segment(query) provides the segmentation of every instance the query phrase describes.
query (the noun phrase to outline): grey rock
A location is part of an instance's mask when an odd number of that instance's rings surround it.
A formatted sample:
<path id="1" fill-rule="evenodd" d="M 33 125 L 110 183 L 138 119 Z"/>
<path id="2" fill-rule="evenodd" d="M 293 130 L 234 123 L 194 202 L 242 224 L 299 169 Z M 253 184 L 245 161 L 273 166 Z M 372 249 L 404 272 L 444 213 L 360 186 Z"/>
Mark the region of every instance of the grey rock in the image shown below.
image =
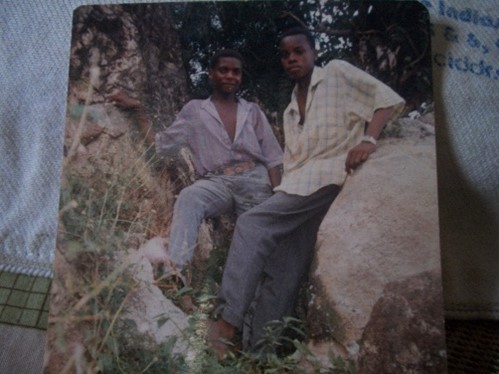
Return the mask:
<path id="1" fill-rule="evenodd" d="M 188 316 L 163 295 L 161 291 L 154 283 L 152 266 L 149 261 L 141 251 L 130 250 L 128 255 L 122 260 L 131 266 L 131 273 L 138 284 L 132 296 L 126 304 L 124 308 L 125 312 L 123 318 L 133 320 L 139 333 L 146 335 L 153 339 L 157 344 L 163 343 L 173 336 L 177 337 L 177 341 L 174 348 L 174 353 L 187 353 L 189 345 L 186 330 L 188 326 Z"/>
<path id="2" fill-rule="evenodd" d="M 375 306 L 388 284 L 401 281 L 425 272 L 431 272 L 440 276 L 440 262 L 435 147 L 434 136 L 421 136 L 413 127 L 406 138 L 380 140 L 377 150 L 364 165 L 348 178 L 340 194 L 325 217 L 318 234 L 317 251 L 311 272 L 307 321 L 312 351 L 324 360 L 326 352 L 356 362 L 359 356 L 361 338 L 368 323 L 374 323 L 372 315 Z M 432 300 L 441 314 L 436 317 L 435 328 L 443 331 L 440 282 L 436 280 L 425 285 L 428 289 L 421 291 L 435 296 Z M 398 323 L 395 315 L 393 323 Z"/>
<path id="3" fill-rule="evenodd" d="M 389 283 L 385 288 L 381 297 L 374 306 L 372 312 L 361 339 L 358 367 L 359 373 L 444 373 L 446 369 L 445 338 L 442 314 L 443 302 L 441 296 L 441 278 L 438 272 L 424 272 L 401 281 Z"/>

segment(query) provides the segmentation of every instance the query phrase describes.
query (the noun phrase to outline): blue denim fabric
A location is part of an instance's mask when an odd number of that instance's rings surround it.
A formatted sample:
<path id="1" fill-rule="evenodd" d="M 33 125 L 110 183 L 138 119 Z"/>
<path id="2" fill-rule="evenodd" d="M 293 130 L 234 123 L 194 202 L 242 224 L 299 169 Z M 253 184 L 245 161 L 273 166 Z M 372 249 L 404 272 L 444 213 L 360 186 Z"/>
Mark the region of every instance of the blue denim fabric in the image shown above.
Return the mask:
<path id="1" fill-rule="evenodd" d="M 199 227 L 203 219 L 219 216 L 228 213 L 234 213 L 238 216 L 249 209 L 263 202 L 273 194 L 266 167 L 258 163 L 256 166 L 240 174 L 234 175 L 214 175 L 198 180 L 181 191 L 175 203 L 170 234 L 168 240 L 168 252 L 172 261 L 176 264 L 177 268 L 183 268 L 193 257 L 197 241 Z"/>
<path id="2" fill-rule="evenodd" d="M 55 248 L 62 154 L 63 134 L 70 50 L 72 13 L 75 8 L 89 2 L 81 1 L 39 1 L 20 0 L 2 2 L 0 9 L 0 83 L 0 232 L 0 270 L 44 276 L 51 276 Z M 129 3 L 133 1 L 93 1 L 92 4 L 117 3 Z"/>
<path id="3" fill-rule="evenodd" d="M 432 0 L 423 2 L 429 9 L 433 30 L 432 53 L 435 108 L 439 194 L 439 213 L 445 310 L 448 317 L 459 318 L 499 318 L 499 193 L 499 133 L 497 129 L 499 117 L 499 107 L 496 100 L 499 95 L 499 10 L 497 1 L 491 0 L 472 2 L 461 0 Z"/>

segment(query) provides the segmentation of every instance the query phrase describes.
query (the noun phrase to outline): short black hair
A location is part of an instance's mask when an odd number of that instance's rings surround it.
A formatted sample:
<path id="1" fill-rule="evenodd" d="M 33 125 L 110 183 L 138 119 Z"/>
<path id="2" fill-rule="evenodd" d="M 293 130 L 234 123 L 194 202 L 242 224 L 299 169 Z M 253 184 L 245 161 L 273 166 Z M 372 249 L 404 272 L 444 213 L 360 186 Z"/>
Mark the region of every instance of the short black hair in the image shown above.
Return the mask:
<path id="1" fill-rule="evenodd" d="M 219 62 L 220 59 L 226 57 L 230 57 L 238 59 L 241 63 L 243 66 L 244 62 L 242 55 L 238 52 L 234 50 L 230 49 L 224 49 L 217 51 L 211 58 L 209 66 L 210 70 L 212 70 L 216 67 Z"/>
<path id="2" fill-rule="evenodd" d="M 310 30 L 300 26 L 296 26 L 286 30 L 280 34 L 278 40 L 278 44 L 280 44 L 284 38 L 288 36 L 299 35 L 303 35 L 306 37 L 307 41 L 312 49 L 315 50 L 315 39 L 310 31 Z"/>

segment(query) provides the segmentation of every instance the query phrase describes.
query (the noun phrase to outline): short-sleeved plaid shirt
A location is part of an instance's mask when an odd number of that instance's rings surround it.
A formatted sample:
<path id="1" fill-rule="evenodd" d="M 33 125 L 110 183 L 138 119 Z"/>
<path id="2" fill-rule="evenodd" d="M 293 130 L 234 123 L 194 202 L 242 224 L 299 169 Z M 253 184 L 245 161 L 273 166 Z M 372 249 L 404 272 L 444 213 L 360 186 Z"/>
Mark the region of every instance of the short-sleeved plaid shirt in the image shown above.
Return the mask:
<path id="1" fill-rule="evenodd" d="M 314 67 L 307 97 L 304 125 L 299 124 L 300 118 L 295 88 L 292 94 L 291 101 L 284 113 L 285 150 L 283 163 L 284 172 L 281 184 L 274 190 L 305 196 L 310 194 L 327 185 L 334 184 L 342 186 L 346 177 L 345 164 L 348 151 L 360 142 L 365 130 L 365 124 L 371 120 L 375 110 L 395 106 L 391 119 L 399 115 L 404 105 L 404 100 L 390 88 L 372 76 L 348 63 L 340 60 L 333 60 L 323 68 Z"/>

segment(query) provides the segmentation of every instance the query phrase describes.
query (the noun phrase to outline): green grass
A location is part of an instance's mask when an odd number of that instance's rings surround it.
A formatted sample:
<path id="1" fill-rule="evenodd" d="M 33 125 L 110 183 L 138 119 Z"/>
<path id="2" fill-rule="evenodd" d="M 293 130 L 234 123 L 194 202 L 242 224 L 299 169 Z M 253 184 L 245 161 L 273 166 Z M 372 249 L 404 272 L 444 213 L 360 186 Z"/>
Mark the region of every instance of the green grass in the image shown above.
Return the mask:
<path id="1" fill-rule="evenodd" d="M 162 344 L 155 344 L 150 337 L 140 333 L 134 322 L 123 317 L 125 303 L 137 285 L 128 267 L 119 266 L 118 254 L 129 248 L 136 248 L 150 237 L 164 234 L 171 213 L 174 187 L 166 182 L 153 159 L 147 159 L 141 146 L 125 135 L 120 142 L 120 151 L 114 153 L 105 149 L 98 155 L 90 157 L 85 165 L 76 167 L 69 162 L 65 163 L 60 205 L 61 238 L 59 242 L 56 262 L 65 265 L 55 274 L 56 294 L 53 300 L 57 303 L 49 323 L 49 344 L 54 356 L 60 356 L 64 366 L 57 369 L 63 372 L 73 372 L 77 366 L 86 372 L 121 373 L 231 373 L 305 373 L 304 363 L 310 373 L 328 373 L 302 342 L 306 329 L 301 321 L 290 317 L 272 324 L 265 332 L 260 351 L 253 353 L 238 350 L 220 363 L 205 343 L 206 323 L 214 307 L 213 300 L 221 281 L 229 241 L 213 251 L 206 262 L 188 270 L 191 284 L 185 287 L 170 279 L 158 284 L 167 298 L 182 307 L 183 297 L 190 296 L 197 310 L 190 313 L 189 326 L 182 336 L 187 339 L 193 358 L 172 353 L 177 338 L 173 337 Z M 46 308 L 48 302 L 36 297 L 28 297 L 26 303 Z M 82 356 L 76 356 L 70 349 L 79 343 L 83 350 Z M 27 313 L 20 316 L 24 321 L 35 322 L 35 315 Z M 350 373 L 336 362 L 334 373 Z M 41 280 L 32 285 L 33 289 L 44 288 Z M 36 323 L 42 327 L 47 319 L 39 318 Z M 22 279 L 18 287 L 27 287 Z M 12 311 L 2 312 L 10 318 Z M 4 282 L 15 282 L 6 276 Z M 158 323 L 166 321 L 165 315 Z"/>

